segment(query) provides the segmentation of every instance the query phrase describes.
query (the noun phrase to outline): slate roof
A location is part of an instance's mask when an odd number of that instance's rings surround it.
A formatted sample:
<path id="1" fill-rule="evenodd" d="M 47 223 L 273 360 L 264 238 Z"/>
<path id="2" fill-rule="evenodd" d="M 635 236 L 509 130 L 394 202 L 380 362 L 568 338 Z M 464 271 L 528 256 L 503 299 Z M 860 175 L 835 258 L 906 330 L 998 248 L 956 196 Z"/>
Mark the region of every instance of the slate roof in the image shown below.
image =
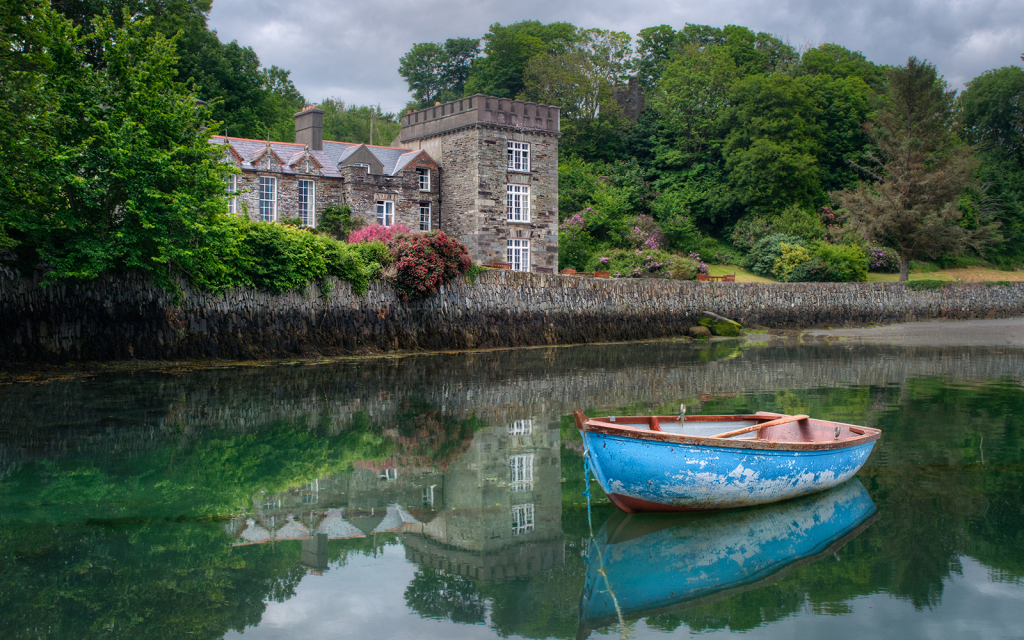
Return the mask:
<path id="1" fill-rule="evenodd" d="M 387 507 L 387 511 L 385 517 L 372 532 L 379 533 L 392 531 L 396 531 L 405 525 L 410 524 L 423 524 L 410 514 L 398 504 L 392 504 Z"/>
<path id="2" fill-rule="evenodd" d="M 341 177 L 337 165 L 363 145 L 324 140 L 322 152 L 311 150 L 310 154 L 322 165 L 321 174 L 326 177 Z M 228 143 L 238 156 L 242 159 L 241 169 L 254 172 L 257 168 L 251 163 L 266 149 L 267 141 L 221 136 L 211 136 L 211 143 L 221 145 Z M 364 145 L 382 163 L 384 175 L 395 175 L 423 151 L 398 148 Z M 297 174 L 288 164 L 301 158 L 305 144 L 270 141 L 271 148 L 286 164 L 281 167 L 282 174 Z"/>

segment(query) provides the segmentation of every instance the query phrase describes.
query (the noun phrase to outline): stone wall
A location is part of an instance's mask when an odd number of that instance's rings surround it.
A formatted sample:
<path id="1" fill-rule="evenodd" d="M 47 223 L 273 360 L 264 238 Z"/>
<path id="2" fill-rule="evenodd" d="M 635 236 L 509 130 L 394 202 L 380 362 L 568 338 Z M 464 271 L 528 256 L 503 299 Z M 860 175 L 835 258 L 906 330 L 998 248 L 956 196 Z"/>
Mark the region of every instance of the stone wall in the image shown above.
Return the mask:
<path id="1" fill-rule="evenodd" d="M 1024 315 L 1024 284 L 990 285 L 969 282 L 934 290 L 914 291 L 899 283 L 806 283 L 802 284 L 682 282 L 647 279 L 612 280 L 488 270 L 472 284 L 460 278 L 426 300 L 402 303 L 388 284 L 374 282 L 365 296 L 354 295 L 349 284 L 335 280 L 330 299 L 322 298 L 317 284 L 281 295 L 242 289 L 217 296 L 184 288 L 181 304 L 172 304 L 172 296 L 133 276 L 40 287 L 38 278 L 20 278 L 5 269 L 0 274 L 0 365 L 39 362 L 61 363 L 74 360 L 217 358 L 236 359 L 350 354 L 407 349 L 441 350 L 637 340 L 681 336 L 705 309 L 739 320 L 743 325 L 776 328 L 855 325 L 936 318 L 963 319 Z"/>

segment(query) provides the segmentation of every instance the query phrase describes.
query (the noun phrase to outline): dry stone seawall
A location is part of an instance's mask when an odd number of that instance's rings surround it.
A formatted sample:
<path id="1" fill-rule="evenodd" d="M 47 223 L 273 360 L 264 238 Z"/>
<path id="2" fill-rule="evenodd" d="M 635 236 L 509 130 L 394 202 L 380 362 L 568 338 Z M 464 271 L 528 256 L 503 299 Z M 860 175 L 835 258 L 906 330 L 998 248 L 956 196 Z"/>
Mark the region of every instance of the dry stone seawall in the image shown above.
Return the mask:
<path id="1" fill-rule="evenodd" d="M 325 298 L 317 285 L 279 295 L 243 288 L 216 296 L 184 286 L 180 301 L 135 275 L 40 287 L 40 276 L 23 277 L 12 271 L 0 270 L 0 363 L 59 363 L 84 360 L 218 358 L 234 359 L 353 354 L 394 350 L 441 350 L 638 340 L 682 336 L 705 309 L 736 320 L 747 326 L 771 328 L 832 327 L 911 320 L 1007 317 L 1024 315 L 1024 283 L 1005 284 L 961 283 L 939 289 L 915 291 L 900 283 L 807 283 L 795 284 L 685 282 L 649 279 L 606 279 L 499 271 L 484 272 L 472 284 L 461 277 L 428 299 L 402 303 L 387 283 L 373 283 L 365 296 L 355 295 L 348 284 L 332 278 L 333 292 Z"/>

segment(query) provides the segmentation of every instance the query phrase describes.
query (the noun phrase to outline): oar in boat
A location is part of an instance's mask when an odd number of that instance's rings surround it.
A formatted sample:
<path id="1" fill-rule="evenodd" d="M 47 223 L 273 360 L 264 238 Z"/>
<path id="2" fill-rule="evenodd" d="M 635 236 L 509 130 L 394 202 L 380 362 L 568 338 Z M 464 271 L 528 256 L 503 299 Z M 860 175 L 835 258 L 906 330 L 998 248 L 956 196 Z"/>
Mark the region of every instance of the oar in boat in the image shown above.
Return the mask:
<path id="1" fill-rule="evenodd" d="M 797 415 L 795 416 L 786 416 L 765 422 L 753 425 L 716 435 L 710 437 L 714 438 L 729 438 L 765 428 L 802 420 L 806 420 L 810 417 L 806 415 Z"/>

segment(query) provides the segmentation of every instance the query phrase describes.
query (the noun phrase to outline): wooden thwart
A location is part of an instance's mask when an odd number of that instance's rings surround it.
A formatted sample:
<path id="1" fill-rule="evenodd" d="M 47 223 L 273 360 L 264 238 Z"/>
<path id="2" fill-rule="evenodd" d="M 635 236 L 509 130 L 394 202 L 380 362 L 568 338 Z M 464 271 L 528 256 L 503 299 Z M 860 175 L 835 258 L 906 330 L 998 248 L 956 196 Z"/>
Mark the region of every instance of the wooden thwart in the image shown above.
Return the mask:
<path id="1" fill-rule="evenodd" d="M 806 415 L 798 415 L 794 416 L 785 416 L 776 419 L 742 428 L 712 436 L 712 438 L 729 438 L 765 428 L 802 420 L 806 420 L 810 417 Z"/>

